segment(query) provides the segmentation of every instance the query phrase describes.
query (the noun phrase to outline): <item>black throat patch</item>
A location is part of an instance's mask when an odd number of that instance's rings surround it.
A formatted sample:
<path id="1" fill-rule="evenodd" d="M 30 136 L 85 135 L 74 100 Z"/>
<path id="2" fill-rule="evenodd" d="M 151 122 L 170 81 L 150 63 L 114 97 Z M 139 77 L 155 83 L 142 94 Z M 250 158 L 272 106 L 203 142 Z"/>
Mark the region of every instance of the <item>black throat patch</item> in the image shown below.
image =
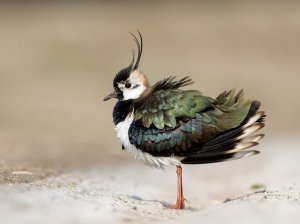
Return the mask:
<path id="1" fill-rule="evenodd" d="M 113 121 L 115 125 L 116 125 L 121 122 L 125 120 L 128 114 L 132 112 L 133 110 L 133 100 L 127 100 L 125 101 L 118 101 L 115 106 L 113 112 Z"/>

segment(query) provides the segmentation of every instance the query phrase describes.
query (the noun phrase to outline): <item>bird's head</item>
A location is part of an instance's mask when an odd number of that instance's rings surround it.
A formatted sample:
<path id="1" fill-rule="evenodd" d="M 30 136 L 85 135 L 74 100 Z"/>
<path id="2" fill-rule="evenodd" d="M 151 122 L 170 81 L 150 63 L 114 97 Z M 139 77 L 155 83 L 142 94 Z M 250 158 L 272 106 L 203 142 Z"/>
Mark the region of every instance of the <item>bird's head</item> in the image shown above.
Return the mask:
<path id="1" fill-rule="evenodd" d="M 105 97 L 104 101 L 114 98 L 116 98 L 120 101 L 121 100 L 125 100 L 136 99 L 142 96 L 146 91 L 150 85 L 146 77 L 143 73 L 139 71 L 139 63 L 141 58 L 143 47 L 143 42 L 142 37 L 139 31 L 138 32 L 141 41 L 138 41 L 137 37 L 131 33 L 130 33 L 133 37 L 133 38 L 137 45 L 138 49 L 138 57 L 135 63 L 134 51 L 133 56 L 131 64 L 127 67 L 119 71 L 116 75 L 113 82 L 114 91 L 110 94 Z"/>

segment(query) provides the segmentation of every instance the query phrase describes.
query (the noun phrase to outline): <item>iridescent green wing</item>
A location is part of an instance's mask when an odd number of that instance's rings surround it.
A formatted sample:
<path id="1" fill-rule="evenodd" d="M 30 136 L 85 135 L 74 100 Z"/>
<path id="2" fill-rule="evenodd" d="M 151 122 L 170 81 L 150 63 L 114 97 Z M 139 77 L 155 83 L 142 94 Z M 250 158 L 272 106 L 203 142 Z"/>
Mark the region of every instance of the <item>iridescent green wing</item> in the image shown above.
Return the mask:
<path id="1" fill-rule="evenodd" d="M 243 100 L 243 93 L 242 89 L 238 94 L 235 95 L 235 90 L 226 91 L 219 95 L 213 104 L 214 104 L 214 110 L 209 110 L 204 114 L 208 117 L 213 120 L 213 122 L 216 126 L 217 129 L 221 132 L 227 131 L 227 130 L 238 127 L 244 121 L 246 117 L 249 112 L 251 105 L 253 101 L 249 100 Z"/>
<path id="2" fill-rule="evenodd" d="M 235 128 L 242 125 L 248 114 L 250 109 L 251 101 L 242 101 L 242 91 L 235 96 L 234 91 L 224 92 L 216 99 L 214 99 L 202 96 L 198 91 L 183 91 L 176 90 L 172 91 L 159 91 L 146 101 L 149 103 L 135 111 L 135 120 L 131 125 L 129 129 L 129 139 L 131 144 L 135 145 L 138 149 L 156 156 L 172 156 L 170 155 L 182 156 L 191 153 L 195 151 L 200 152 L 207 141 L 214 139 L 221 133 Z"/>
<path id="3" fill-rule="evenodd" d="M 134 119 L 135 121 L 139 121 L 145 128 L 149 128 L 152 125 L 158 129 L 164 129 L 165 127 L 176 128 L 176 118 L 188 118 L 192 119 L 196 117 L 196 114 L 201 112 L 207 109 L 212 104 L 214 100 L 208 97 L 202 96 L 200 92 L 195 90 L 185 91 L 180 90 L 176 89 L 177 90 L 162 90 L 152 93 L 150 96 L 143 100 L 143 104 L 135 110 Z"/>
<path id="4" fill-rule="evenodd" d="M 171 128 L 171 127 L 166 126 L 162 129 L 158 129 L 156 126 L 152 125 L 148 128 L 144 127 L 140 122 L 136 121 L 132 123 L 129 129 L 129 139 L 130 143 L 136 146 L 136 148 L 144 152 L 146 152 L 154 156 L 179 156 L 183 155 L 193 148 L 196 148 L 203 143 L 203 139 L 204 140 L 212 137 L 210 136 L 215 136 L 218 132 L 215 126 L 208 124 L 203 121 L 205 118 L 198 113 L 195 118 L 177 118 L 175 127 Z"/>

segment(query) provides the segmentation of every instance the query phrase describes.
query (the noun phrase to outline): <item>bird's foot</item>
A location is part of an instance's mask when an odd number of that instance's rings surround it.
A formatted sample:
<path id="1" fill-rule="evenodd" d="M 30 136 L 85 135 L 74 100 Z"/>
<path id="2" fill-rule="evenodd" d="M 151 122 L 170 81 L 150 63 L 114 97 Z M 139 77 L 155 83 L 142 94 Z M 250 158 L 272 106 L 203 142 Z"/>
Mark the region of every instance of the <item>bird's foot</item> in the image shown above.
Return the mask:
<path id="1" fill-rule="evenodd" d="M 185 199 L 184 198 L 181 200 L 177 200 L 176 204 L 169 207 L 172 209 L 184 209 L 185 207 Z"/>

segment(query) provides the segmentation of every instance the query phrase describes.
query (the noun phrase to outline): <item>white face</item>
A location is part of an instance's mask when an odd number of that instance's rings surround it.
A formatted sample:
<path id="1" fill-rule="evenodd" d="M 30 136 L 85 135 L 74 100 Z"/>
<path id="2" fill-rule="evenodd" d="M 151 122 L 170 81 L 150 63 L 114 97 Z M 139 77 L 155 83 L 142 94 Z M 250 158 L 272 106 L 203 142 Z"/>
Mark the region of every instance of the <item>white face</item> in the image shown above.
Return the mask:
<path id="1" fill-rule="evenodd" d="M 123 100 L 136 99 L 140 97 L 146 90 L 149 86 L 148 82 L 144 74 L 136 70 L 134 72 L 133 70 L 126 82 L 118 83 L 118 86 L 123 93 L 124 98 L 123 99 Z"/>

